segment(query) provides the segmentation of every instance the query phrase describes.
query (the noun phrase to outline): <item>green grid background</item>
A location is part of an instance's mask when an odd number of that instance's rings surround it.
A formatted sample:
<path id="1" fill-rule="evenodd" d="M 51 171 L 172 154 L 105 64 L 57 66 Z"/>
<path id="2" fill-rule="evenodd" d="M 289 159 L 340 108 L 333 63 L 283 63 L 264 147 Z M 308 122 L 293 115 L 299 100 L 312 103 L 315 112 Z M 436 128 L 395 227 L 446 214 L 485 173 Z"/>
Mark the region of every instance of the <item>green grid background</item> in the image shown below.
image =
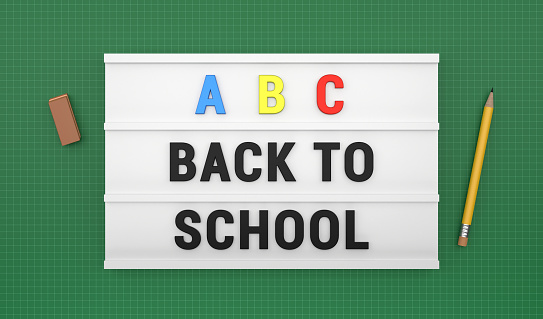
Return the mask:
<path id="1" fill-rule="evenodd" d="M 1 99 L 0 180 L 1 206 L 0 229 L 0 315 L 10 318 L 45 317 L 61 318 L 106 317 L 203 317 L 280 318 L 351 318 L 367 315 L 374 317 L 462 318 L 543 317 L 542 244 L 543 211 L 542 146 L 543 104 L 543 4 L 539 1 L 376 1 L 368 2 L 346 1 L 224 1 L 184 3 L 180 2 L 100 1 L 8 1 L 0 5 L 0 89 Z M 104 270 L 104 68 L 103 53 L 439 53 L 439 196 L 439 270 Z M 491 87 L 495 89 L 496 104 L 468 248 L 456 245 L 483 105 Z M 68 92 L 82 136 L 82 141 L 62 148 L 48 106 L 49 98 Z"/>

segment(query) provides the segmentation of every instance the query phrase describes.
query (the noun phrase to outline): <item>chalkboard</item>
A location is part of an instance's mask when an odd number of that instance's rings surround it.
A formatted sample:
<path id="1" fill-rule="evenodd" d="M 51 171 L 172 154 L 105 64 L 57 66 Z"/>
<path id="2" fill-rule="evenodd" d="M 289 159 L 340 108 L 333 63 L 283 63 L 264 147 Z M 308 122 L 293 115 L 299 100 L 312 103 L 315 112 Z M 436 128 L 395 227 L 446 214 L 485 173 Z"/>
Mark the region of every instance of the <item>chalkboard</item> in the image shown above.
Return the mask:
<path id="1" fill-rule="evenodd" d="M 132 2 L 46 0 L 5 3 L 0 11 L 2 18 L 0 56 L 1 82 L 0 205 L 3 210 L 0 226 L 1 316 L 16 318 L 41 317 L 64 318 L 175 318 L 184 317 L 265 318 L 289 317 L 304 318 L 416 317 L 423 318 L 540 318 L 543 312 L 540 300 L 543 278 L 541 274 L 543 190 L 541 134 L 542 114 L 541 40 L 543 3 L 534 0 L 480 2 L 476 1 L 272 1 L 196 1 Z M 105 78 L 104 53 L 281 54 L 439 53 L 438 229 L 439 270 L 416 269 L 358 270 L 197 269 L 157 270 L 150 269 L 104 270 L 105 248 Z M 483 107 L 491 87 L 494 91 L 495 108 L 480 182 L 468 247 L 459 247 L 457 243 Z M 62 147 L 47 100 L 68 93 L 82 140 Z"/>

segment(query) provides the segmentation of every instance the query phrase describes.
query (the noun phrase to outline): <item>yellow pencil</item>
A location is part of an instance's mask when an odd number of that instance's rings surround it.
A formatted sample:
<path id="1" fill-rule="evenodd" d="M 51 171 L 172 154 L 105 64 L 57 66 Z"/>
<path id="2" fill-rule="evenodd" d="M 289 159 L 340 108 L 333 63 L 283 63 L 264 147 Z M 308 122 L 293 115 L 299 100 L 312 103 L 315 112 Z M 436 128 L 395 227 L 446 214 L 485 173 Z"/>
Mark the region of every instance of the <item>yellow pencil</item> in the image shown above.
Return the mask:
<path id="1" fill-rule="evenodd" d="M 461 233 L 458 241 L 458 245 L 463 246 L 467 246 L 469 230 L 472 220 L 473 214 L 478 188 L 481 173 L 486 147 L 493 111 L 494 107 L 493 102 L 493 89 L 492 89 L 485 104 L 475 153 L 470 180 L 468 190 L 463 216 L 462 223 Z"/>

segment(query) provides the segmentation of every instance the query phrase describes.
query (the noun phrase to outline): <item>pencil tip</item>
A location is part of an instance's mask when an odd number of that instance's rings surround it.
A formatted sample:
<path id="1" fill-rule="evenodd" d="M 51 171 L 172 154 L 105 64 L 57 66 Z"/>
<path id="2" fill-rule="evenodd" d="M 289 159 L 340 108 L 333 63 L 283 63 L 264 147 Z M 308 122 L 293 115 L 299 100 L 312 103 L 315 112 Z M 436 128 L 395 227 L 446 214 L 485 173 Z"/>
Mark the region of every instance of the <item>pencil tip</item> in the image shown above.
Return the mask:
<path id="1" fill-rule="evenodd" d="M 492 87 L 491 92 L 493 92 L 493 88 Z"/>

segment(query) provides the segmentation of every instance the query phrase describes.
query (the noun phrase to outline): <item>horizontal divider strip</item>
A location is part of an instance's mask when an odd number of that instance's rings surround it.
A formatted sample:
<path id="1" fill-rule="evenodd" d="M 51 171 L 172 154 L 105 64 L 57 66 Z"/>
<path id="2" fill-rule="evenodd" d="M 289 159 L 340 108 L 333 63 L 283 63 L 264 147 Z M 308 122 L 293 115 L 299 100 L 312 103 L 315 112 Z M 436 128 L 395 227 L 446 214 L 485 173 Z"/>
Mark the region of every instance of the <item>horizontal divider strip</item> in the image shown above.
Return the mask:
<path id="1" fill-rule="evenodd" d="M 313 122 L 309 123 L 287 123 L 283 122 L 279 123 L 257 123 L 253 122 L 243 123 L 216 123 L 196 123 L 192 122 L 188 123 L 178 122 L 150 123 L 136 122 L 130 123 L 112 122 L 108 122 L 104 124 L 104 131 L 191 131 L 255 131 L 272 130 L 295 131 L 394 131 L 435 131 L 439 130 L 439 123 L 435 122 L 384 122 L 380 123 L 376 122 L 372 123 L 368 122 L 364 123 L 317 123 Z"/>
<path id="2" fill-rule="evenodd" d="M 109 203 L 123 203 L 166 202 L 210 202 L 233 203 L 243 202 L 247 203 L 264 202 L 292 203 L 317 202 L 321 203 L 350 202 L 397 202 L 410 203 L 429 202 L 427 203 L 439 202 L 439 194 L 337 194 L 252 194 L 153 194 L 104 194 L 104 202 Z"/>
<path id="3" fill-rule="evenodd" d="M 437 259 L 415 259 L 383 260 L 274 260 L 196 260 L 192 259 L 174 260 L 130 260 L 106 259 L 104 262 L 104 269 L 439 269 L 439 261 Z"/>
<path id="4" fill-rule="evenodd" d="M 142 63 L 161 63 L 184 64 L 270 64 L 344 64 L 393 63 L 439 63 L 439 54 L 104 54 L 104 64 L 125 63 L 133 64 Z"/>

